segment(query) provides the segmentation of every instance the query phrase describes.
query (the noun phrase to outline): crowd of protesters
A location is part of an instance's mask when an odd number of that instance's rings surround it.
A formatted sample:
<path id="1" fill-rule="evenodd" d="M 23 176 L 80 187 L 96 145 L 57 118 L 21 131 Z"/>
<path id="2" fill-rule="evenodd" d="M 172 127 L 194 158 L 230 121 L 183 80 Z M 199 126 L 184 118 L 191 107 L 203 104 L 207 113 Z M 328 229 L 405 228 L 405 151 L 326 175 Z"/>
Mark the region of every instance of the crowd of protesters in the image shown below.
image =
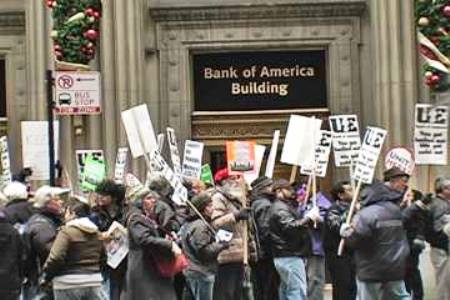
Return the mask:
<path id="1" fill-rule="evenodd" d="M 65 299 L 128 299 L 132 300 L 165 299 L 209 300 L 213 299 L 322 300 L 326 275 L 330 275 L 334 300 L 411 299 L 424 299 L 423 284 L 418 266 L 420 254 L 429 242 L 436 279 L 438 299 L 450 299 L 450 268 L 449 251 L 450 221 L 450 178 L 436 178 L 434 194 L 425 195 L 408 187 L 409 175 L 396 168 L 384 171 L 384 179 L 362 188 L 356 207 L 356 214 L 349 225 L 346 221 L 354 191 L 350 182 L 337 182 L 331 191 L 318 191 L 314 196 L 308 183 L 294 184 L 282 179 L 276 181 L 263 175 L 247 186 L 241 176 L 222 169 L 215 174 L 215 185 L 195 180 L 184 182 L 191 202 L 186 206 L 179 206 L 172 201 L 173 190 L 168 181 L 156 174 L 143 184 L 128 186 L 106 180 L 98 185 L 95 193 L 87 199 L 66 188 L 42 186 L 32 191 L 26 181 L 27 175 L 17 177 L 3 189 L 0 198 L 0 300 Z M 115 269 L 108 265 L 105 244 L 111 240 L 109 229 L 115 221 L 127 228 L 129 252 Z M 187 262 L 177 273 L 169 275 L 162 270 L 162 265 L 172 265 L 183 254 Z M 343 252 L 338 254 L 343 242 Z"/>

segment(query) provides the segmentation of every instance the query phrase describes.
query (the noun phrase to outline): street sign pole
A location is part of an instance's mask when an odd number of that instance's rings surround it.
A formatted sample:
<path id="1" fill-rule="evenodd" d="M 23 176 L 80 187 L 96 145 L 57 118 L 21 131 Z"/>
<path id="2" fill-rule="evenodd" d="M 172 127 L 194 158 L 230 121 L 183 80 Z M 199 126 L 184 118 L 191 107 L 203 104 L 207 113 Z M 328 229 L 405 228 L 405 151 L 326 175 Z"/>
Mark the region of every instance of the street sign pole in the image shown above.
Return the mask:
<path id="1" fill-rule="evenodd" d="M 50 174 L 49 182 L 50 186 L 55 186 L 55 157 L 54 124 L 54 118 L 53 111 L 54 107 L 53 92 L 53 85 L 54 81 L 52 71 L 47 69 L 46 74 L 47 96 L 48 131 L 49 153 L 49 176 Z"/>

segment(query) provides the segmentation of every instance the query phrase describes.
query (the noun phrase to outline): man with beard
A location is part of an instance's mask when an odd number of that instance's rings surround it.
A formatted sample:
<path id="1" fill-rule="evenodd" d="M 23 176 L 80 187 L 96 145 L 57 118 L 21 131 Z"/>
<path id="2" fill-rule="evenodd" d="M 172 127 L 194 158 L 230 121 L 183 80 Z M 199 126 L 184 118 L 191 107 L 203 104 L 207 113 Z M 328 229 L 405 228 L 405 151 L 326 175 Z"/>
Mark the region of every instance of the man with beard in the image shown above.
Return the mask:
<path id="1" fill-rule="evenodd" d="M 213 207 L 212 220 L 212 224 L 215 228 L 225 230 L 233 233 L 233 237 L 229 244 L 229 247 L 221 252 L 218 257 L 218 261 L 219 265 L 214 288 L 214 300 L 236 300 L 241 298 L 243 292 L 244 266 L 243 262 L 244 246 L 243 241 L 244 225 L 242 221 L 248 220 L 250 216 L 250 210 L 243 207 L 242 201 L 247 200 L 246 195 L 241 182 L 242 178 L 238 175 L 230 175 L 226 169 L 221 169 L 215 175 L 215 181 L 218 186 L 216 191 L 212 197 Z M 254 257 L 255 253 L 255 246 L 249 234 L 249 254 Z"/>
<path id="2" fill-rule="evenodd" d="M 319 210 L 316 206 L 309 211 L 301 218 L 297 211 L 298 205 L 295 191 L 291 184 L 283 179 L 275 182 L 273 188 L 276 195 L 276 199 L 270 210 L 270 218 L 269 222 L 270 230 L 270 234 L 275 267 L 280 277 L 279 300 L 307 300 L 307 285 L 305 263 L 305 259 L 310 255 L 312 250 L 310 237 L 308 227 L 311 223 L 317 222 L 321 219 Z"/>
<path id="3" fill-rule="evenodd" d="M 409 175 L 394 166 L 384 173 L 385 182 L 377 182 L 368 187 L 363 193 L 361 209 L 355 216 L 351 225 L 343 224 L 340 230 L 340 234 L 345 240 L 347 246 L 354 250 L 356 269 L 358 299 L 371 300 L 383 299 L 396 300 L 410 299 L 405 287 L 404 281 L 406 260 L 409 254 L 409 248 L 405 230 L 403 224 L 403 215 L 399 206 L 407 189 Z"/>
<path id="4" fill-rule="evenodd" d="M 353 194 L 352 188 L 350 182 L 337 182 L 334 186 L 331 192 L 334 202 L 327 214 L 326 219 L 326 228 L 324 240 L 324 246 L 326 254 L 326 258 L 331 277 L 333 289 L 333 300 L 352 300 L 356 299 L 356 292 L 355 269 L 352 252 L 346 248 L 341 256 L 337 255 L 338 250 L 341 238 L 339 233 L 341 225 L 345 222 L 350 206 L 352 200 Z"/>
<path id="5" fill-rule="evenodd" d="M 278 285 L 279 279 L 273 261 L 271 249 L 269 226 L 270 213 L 270 209 L 275 198 L 273 190 L 273 180 L 265 176 L 261 176 L 252 182 L 251 207 L 257 229 L 256 234 L 258 246 L 258 260 L 254 266 L 253 271 L 255 282 L 255 298 L 259 300 L 274 300 L 278 299 Z"/>

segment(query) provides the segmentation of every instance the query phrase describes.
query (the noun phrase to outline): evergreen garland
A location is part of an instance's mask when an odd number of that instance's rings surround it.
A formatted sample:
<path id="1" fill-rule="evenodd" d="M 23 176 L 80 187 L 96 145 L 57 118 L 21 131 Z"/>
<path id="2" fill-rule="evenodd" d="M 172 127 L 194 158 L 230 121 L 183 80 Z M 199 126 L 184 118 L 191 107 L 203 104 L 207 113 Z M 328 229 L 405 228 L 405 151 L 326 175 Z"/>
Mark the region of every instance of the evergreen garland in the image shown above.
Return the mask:
<path id="1" fill-rule="evenodd" d="M 99 36 L 99 31 L 101 15 L 101 0 L 46 0 L 47 6 L 52 10 L 53 26 L 52 36 L 53 42 L 53 50 L 56 60 L 70 63 L 87 65 L 95 56 L 97 43 Z"/>

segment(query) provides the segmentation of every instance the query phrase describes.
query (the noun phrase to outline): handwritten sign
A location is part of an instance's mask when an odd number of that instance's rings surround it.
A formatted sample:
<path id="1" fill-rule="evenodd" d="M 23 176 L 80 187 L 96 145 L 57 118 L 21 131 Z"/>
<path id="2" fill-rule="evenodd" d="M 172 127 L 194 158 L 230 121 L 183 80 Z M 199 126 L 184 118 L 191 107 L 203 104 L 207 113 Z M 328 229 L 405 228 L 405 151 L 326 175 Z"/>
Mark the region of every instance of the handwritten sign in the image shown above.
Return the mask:
<path id="1" fill-rule="evenodd" d="M 226 150 L 228 171 L 231 173 L 234 172 L 241 172 L 250 171 L 254 170 L 255 166 L 255 141 L 226 141 Z"/>
<path id="2" fill-rule="evenodd" d="M 300 166 L 305 165 L 310 165 L 314 159 L 316 141 L 319 139 L 319 133 L 322 121 L 318 119 L 295 115 L 291 115 L 287 130 L 283 148 L 281 158 L 281 162 L 292 165 Z"/>
<path id="3" fill-rule="evenodd" d="M 357 115 L 338 115 L 334 116 L 330 116 L 329 119 L 330 128 L 332 132 L 333 147 L 334 153 L 335 163 L 337 167 L 346 167 L 351 166 L 352 161 L 356 161 L 359 155 L 359 152 L 361 145 L 358 119 Z"/>
<path id="4" fill-rule="evenodd" d="M 85 164 L 82 175 L 81 189 L 84 191 L 95 191 L 98 184 L 102 182 L 106 176 L 106 166 L 104 160 L 95 158 L 91 155 L 88 155 L 85 160 Z"/>
<path id="5" fill-rule="evenodd" d="M 416 164 L 443 165 L 447 165 L 447 148 L 448 140 L 447 136 L 448 126 L 448 106 L 434 106 L 427 104 L 416 104 L 415 122 L 414 143 L 414 147 Z"/>
<path id="6" fill-rule="evenodd" d="M 325 177 L 326 175 L 329 160 L 329 156 L 331 151 L 332 136 L 332 132 L 323 130 L 320 130 L 320 140 L 316 146 L 315 157 L 315 175 L 319 177 Z M 312 175 L 313 171 L 313 165 L 307 166 L 301 166 L 300 172 L 305 175 Z"/>
<path id="7" fill-rule="evenodd" d="M 162 176 L 167 179 L 170 184 L 174 190 L 173 196 L 172 197 L 172 201 L 178 205 L 185 205 L 186 201 L 188 198 L 187 190 L 182 183 L 179 177 L 175 175 L 175 174 L 158 151 L 155 148 L 150 154 L 150 159 L 152 163 L 159 171 Z"/>
<path id="8" fill-rule="evenodd" d="M 82 179 L 86 162 L 87 156 L 91 156 L 93 160 L 99 160 L 103 161 L 104 157 L 103 150 L 76 150 L 76 154 L 77 166 L 78 176 L 80 187 L 82 187 Z M 85 191 L 83 188 L 81 190 Z"/>
<path id="9" fill-rule="evenodd" d="M 4 136 L 0 138 L 0 158 L 2 171 L 1 176 L 1 183 L 4 185 L 10 183 L 12 180 L 12 176 L 10 168 L 10 158 L 9 154 L 7 136 Z"/>
<path id="10" fill-rule="evenodd" d="M 360 180 L 364 183 L 371 184 L 372 182 L 376 166 L 385 138 L 387 134 L 387 131 L 383 129 L 375 127 L 367 127 L 358 158 L 356 161 L 355 170 L 353 174 L 353 179 L 358 181 Z"/>
<path id="11" fill-rule="evenodd" d="M 173 128 L 168 127 L 166 130 L 167 132 L 167 138 L 170 150 L 171 158 L 172 163 L 174 172 L 177 176 L 181 176 L 182 173 L 181 168 L 180 156 L 176 137 L 175 132 Z"/>
<path id="12" fill-rule="evenodd" d="M 187 178 L 198 179 L 200 178 L 201 174 L 202 160 L 204 144 L 196 141 L 187 140 L 185 143 L 184 157 L 182 171 L 182 176 Z"/>
<path id="13" fill-rule="evenodd" d="M 413 156 L 411 152 L 407 148 L 399 147 L 395 147 L 389 151 L 386 155 L 385 160 L 385 169 L 389 169 L 393 167 L 396 167 L 408 174 L 412 176 L 415 165 Z"/>

